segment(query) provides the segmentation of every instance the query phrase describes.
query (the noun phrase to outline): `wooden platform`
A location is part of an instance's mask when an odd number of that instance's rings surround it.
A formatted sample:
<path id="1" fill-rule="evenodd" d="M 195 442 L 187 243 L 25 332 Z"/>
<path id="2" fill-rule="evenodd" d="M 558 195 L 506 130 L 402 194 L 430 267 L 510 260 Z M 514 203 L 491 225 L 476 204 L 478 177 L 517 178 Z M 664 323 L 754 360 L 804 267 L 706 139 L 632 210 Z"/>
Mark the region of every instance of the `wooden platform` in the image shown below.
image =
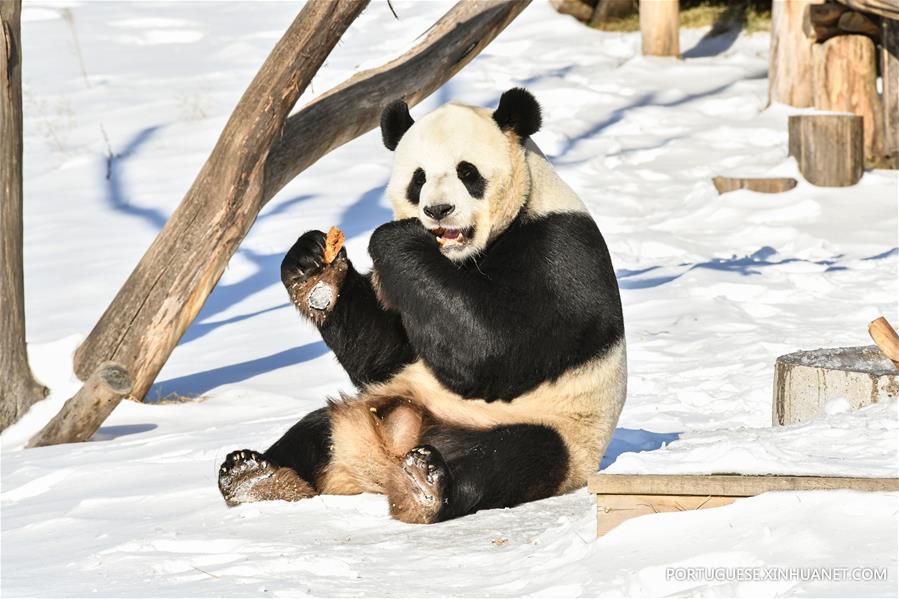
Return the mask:
<path id="1" fill-rule="evenodd" d="M 588 481 L 588 491 L 597 495 L 597 533 L 600 537 L 628 519 L 648 514 L 711 508 L 727 505 L 740 498 L 753 496 L 770 491 L 801 491 L 846 489 L 860 491 L 899 491 L 899 478 L 876 478 L 801 476 L 759 476 L 728 474 L 704 475 L 635 475 L 594 473 Z"/>

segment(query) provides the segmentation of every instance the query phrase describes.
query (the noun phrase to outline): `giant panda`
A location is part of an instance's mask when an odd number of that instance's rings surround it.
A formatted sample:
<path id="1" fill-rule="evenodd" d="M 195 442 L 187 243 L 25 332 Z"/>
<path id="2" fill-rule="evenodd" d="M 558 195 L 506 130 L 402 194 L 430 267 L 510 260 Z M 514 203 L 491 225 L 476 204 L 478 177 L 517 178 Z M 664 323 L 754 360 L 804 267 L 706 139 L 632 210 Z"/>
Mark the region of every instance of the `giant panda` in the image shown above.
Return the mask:
<path id="1" fill-rule="evenodd" d="M 322 258 L 326 234 L 312 230 L 301 236 L 282 261 L 281 279 L 301 314 L 313 321 L 358 391 L 307 415 L 264 453 L 244 449 L 230 453 L 219 470 L 219 489 L 229 505 L 269 499 L 296 500 L 318 494 L 386 493 L 392 517 L 409 523 L 430 523 L 561 494 L 584 485 L 588 474 L 596 469 L 614 431 L 626 394 L 626 358 L 623 316 L 615 274 L 603 236 L 579 197 L 561 180 L 530 138 L 541 126 L 540 106 L 528 91 L 518 88 L 503 93 L 495 110 L 449 102 L 415 122 L 404 101 L 395 101 L 382 112 L 381 131 L 385 146 L 395 154 L 387 191 L 396 219 L 377 228 L 370 238 L 371 274 L 357 273 L 344 250 L 329 264 Z M 327 284 L 334 293 L 325 304 L 312 302 L 313 291 Z"/>

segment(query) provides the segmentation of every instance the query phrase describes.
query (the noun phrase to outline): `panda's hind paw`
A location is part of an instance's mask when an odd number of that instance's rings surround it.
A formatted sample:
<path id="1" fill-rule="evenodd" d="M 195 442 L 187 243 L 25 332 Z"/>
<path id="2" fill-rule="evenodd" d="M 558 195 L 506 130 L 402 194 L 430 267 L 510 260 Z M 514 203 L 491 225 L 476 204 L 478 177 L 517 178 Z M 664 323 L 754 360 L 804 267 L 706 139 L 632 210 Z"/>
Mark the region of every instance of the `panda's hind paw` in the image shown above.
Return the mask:
<path id="1" fill-rule="evenodd" d="M 226 502 L 231 506 L 250 501 L 248 492 L 261 481 L 271 477 L 277 471 L 277 467 L 269 461 L 265 459 L 263 455 L 256 451 L 246 449 L 231 452 L 220 467 L 218 475 L 218 486 Z"/>
<path id="2" fill-rule="evenodd" d="M 410 450 L 403 459 L 398 470 L 392 478 L 387 489 L 391 512 L 394 517 L 402 521 L 412 523 L 431 523 L 439 520 L 442 509 L 449 499 L 450 473 L 442 457 L 436 449 L 426 444 Z"/>

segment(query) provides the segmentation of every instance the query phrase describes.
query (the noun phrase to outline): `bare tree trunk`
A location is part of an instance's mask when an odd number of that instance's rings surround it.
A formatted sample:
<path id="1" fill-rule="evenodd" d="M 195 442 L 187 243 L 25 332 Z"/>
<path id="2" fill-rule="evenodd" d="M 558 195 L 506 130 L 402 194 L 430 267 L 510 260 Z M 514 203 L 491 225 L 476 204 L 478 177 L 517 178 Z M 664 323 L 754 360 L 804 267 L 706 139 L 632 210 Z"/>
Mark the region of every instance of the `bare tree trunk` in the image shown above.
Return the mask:
<path id="1" fill-rule="evenodd" d="M 798 107 L 807 107 L 812 105 L 812 46 L 814 42 L 806 36 L 803 30 L 803 20 L 807 17 L 806 12 L 810 4 L 820 4 L 824 0 L 774 0 L 772 8 L 771 42 L 769 58 L 769 102 L 779 102 Z"/>
<path id="2" fill-rule="evenodd" d="M 312 0 L 296 22 L 308 22 L 307 11 L 318 18 L 317 25 L 298 31 L 295 23 L 276 48 L 233 115 L 209 161 L 184 200 L 75 355 L 76 374 L 85 379 L 106 359 L 123 363 L 134 379 L 133 398 L 142 399 L 176 344 L 197 313 L 262 206 L 293 177 L 329 151 L 377 126 L 381 110 L 388 102 L 401 96 L 414 105 L 463 67 L 525 7 L 529 0 L 503 0 L 488 2 L 460 2 L 429 31 L 424 41 L 404 56 L 377 69 L 360 73 L 317 99 L 284 123 L 283 118 L 315 69 L 306 69 L 315 55 L 316 68 L 339 36 L 325 37 L 324 30 L 335 29 L 338 20 L 344 28 L 365 3 L 359 0 L 351 12 L 346 3 Z M 265 94 L 255 91 L 259 79 L 274 65 L 289 61 L 292 66 L 280 74 L 291 78 L 265 79 Z M 267 113 L 261 127 L 252 111 L 270 100 L 278 118 Z M 239 165 L 227 162 L 239 156 Z M 252 131 L 242 130 L 254 122 Z M 334 13 L 324 18 L 324 10 Z M 307 64 L 299 57 L 310 57 Z"/>
<path id="3" fill-rule="evenodd" d="M 2 192 L 0 199 L 0 293 L 0 431 L 14 423 L 37 401 L 46 397 L 48 390 L 34 379 L 28 364 L 25 336 L 23 265 L 23 213 L 22 161 L 23 155 L 22 129 L 21 58 L 20 22 L 21 0 L 1 0 L 0 5 L 0 143 L 0 188 Z"/>

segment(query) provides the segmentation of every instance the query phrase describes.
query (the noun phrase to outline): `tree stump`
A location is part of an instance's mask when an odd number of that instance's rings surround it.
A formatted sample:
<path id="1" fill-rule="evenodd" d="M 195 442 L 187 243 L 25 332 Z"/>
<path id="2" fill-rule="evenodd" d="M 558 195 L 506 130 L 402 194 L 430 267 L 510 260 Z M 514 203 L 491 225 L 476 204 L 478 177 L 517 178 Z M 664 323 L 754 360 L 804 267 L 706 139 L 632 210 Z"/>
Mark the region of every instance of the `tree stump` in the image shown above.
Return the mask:
<path id="1" fill-rule="evenodd" d="M 803 21 L 808 7 L 813 4 L 820 4 L 823 0 L 776 0 L 772 6 L 771 42 L 769 57 L 769 102 L 779 102 L 798 107 L 808 107 L 812 105 L 812 83 L 811 78 L 813 41 L 806 36 L 803 30 Z"/>
<path id="2" fill-rule="evenodd" d="M 739 178 L 716 176 L 712 180 L 715 187 L 719 194 L 722 194 L 742 189 L 762 193 L 781 193 L 795 188 L 797 184 L 797 180 L 790 177 L 754 178 Z"/>
<path id="3" fill-rule="evenodd" d="M 37 434 L 27 444 L 28 448 L 71 442 L 80 442 L 89 440 L 122 399 L 132 391 L 132 382 L 126 368 L 114 362 L 105 362 L 99 366 L 75 395 L 67 401 L 61 411 Z"/>
<path id="4" fill-rule="evenodd" d="M 813 418 L 825 414 L 828 402 L 834 401 L 834 408 L 855 410 L 865 406 L 899 396 L 899 373 L 889 359 L 875 346 L 806 350 L 782 356 L 776 359 L 773 401 L 773 425 L 783 425 L 807 422 Z"/>
<path id="5" fill-rule="evenodd" d="M 639 7 L 640 26 L 642 39 L 642 52 L 644 56 L 680 56 L 679 43 L 679 0 L 640 0 Z"/>
<path id="6" fill-rule="evenodd" d="M 881 147 L 882 105 L 876 86 L 876 53 L 874 43 L 865 35 L 840 35 L 814 46 L 812 78 L 813 84 L 813 104 L 815 108 L 826 111 L 847 112 L 859 115 L 863 118 L 864 156 L 869 163 L 880 159 L 882 152 Z"/>
<path id="7" fill-rule="evenodd" d="M 863 131 L 863 120 L 861 116 L 845 114 L 829 114 L 825 115 L 794 115 L 789 117 L 789 154 L 796 158 L 803 177 L 814 185 L 829 187 L 851 186 L 858 182 L 863 174 L 864 162 Z"/>
<path id="8" fill-rule="evenodd" d="M 883 129 L 884 133 L 883 146 L 888 168 L 899 169 L 899 21 L 884 18 L 881 23 L 882 31 L 881 59 L 883 90 Z"/>

